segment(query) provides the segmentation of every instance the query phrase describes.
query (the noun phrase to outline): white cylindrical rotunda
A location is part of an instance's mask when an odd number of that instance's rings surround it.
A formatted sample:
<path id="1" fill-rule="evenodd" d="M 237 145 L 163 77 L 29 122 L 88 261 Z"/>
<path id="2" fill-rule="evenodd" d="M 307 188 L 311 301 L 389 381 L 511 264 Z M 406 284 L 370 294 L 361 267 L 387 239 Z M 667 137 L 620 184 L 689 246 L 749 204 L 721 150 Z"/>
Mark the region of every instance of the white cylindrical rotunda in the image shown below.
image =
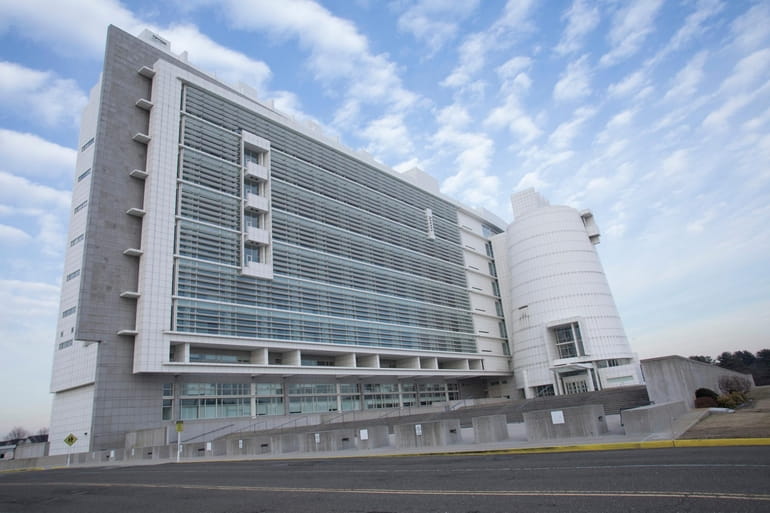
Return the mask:
<path id="1" fill-rule="evenodd" d="M 590 211 L 579 212 L 567 206 L 551 206 L 532 189 L 513 195 L 514 221 L 508 228 L 504 239 L 508 278 L 503 298 L 508 310 L 507 316 L 512 342 L 513 369 L 518 388 L 528 397 L 543 395 L 579 393 L 642 382 L 638 361 L 631 349 L 595 247 L 600 235 Z"/>

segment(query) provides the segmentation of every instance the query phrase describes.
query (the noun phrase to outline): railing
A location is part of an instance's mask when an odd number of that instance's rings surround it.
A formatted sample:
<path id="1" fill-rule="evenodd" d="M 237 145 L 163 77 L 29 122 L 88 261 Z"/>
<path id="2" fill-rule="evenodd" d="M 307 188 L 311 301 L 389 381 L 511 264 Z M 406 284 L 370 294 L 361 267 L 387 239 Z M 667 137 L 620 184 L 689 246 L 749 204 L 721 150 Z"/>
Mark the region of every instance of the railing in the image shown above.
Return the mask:
<path id="1" fill-rule="evenodd" d="M 188 443 L 192 441 L 193 440 L 206 436 L 212 433 L 236 426 L 236 424 L 231 424 L 224 426 L 195 436 L 181 442 L 182 443 Z"/>

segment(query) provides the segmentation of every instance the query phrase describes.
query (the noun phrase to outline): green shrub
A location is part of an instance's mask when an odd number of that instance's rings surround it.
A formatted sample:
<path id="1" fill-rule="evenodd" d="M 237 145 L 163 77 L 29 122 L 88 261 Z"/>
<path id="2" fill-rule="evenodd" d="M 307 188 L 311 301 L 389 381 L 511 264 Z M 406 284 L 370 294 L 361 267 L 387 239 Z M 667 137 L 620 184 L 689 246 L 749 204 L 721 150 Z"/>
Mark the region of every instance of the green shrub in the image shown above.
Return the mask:
<path id="1" fill-rule="evenodd" d="M 698 388 L 695 392 L 695 396 L 696 398 L 703 397 L 712 397 L 715 401 L 719 394 L 708 388 Z"/>
<path id="2" fill-rule="evenodd" d="M 709 396 L 702 396 L 700 397 L 696 397 L 695 402 L 695 408 L 706 408 L 715 407 L 718 405 L 716 399 Z"/>
<path id="3" fill-rule="evenodd" d="M 734 391 L 729 394 L 731 398 L 735 401 L 738 406 L 747 402 L 747 395 L 742 392 Z"/>

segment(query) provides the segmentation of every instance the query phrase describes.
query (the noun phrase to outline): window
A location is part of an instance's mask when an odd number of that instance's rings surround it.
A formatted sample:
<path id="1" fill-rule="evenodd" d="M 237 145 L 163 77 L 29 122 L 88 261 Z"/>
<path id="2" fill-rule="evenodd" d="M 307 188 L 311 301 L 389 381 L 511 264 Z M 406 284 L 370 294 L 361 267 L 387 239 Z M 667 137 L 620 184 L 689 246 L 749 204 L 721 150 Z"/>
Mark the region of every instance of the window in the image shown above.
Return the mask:
<path id="1" fill-rule="evenodd" d="M 80 275 L 80 269 L 68 274 L 66 278 L 66 281 L 70 281 L 76 278 Z"/>
<path id="2" fill-rule="evenodd" d="M 62 318 L 64 318 L 73 315 L 76 311 L 76 307 L 73 307 L 66 310 L 62 313 Z"/>
<path id="3" fill-rule="evenodd" d="M 70 241 L 70 247 L 72 247 L 81 242 L 84 240 L 84 234 L 81 234 L 77 236 L 77 237 Z"/>
<path id="4" fill-rule="evenodd" d="M 554 396 L 555 394 L 553 384 L 545 385 L 537 386 L 533 387 L 533 390 L 535 397 L 541 397 Z"/>
<path id="5" fill-rule="evenodd" d="M 69 339 L 58 344 L 58 349 L 61 350 L 72 346 L 73 344 L 73 339 Z"/>
<path id="6" fill-rule="evenodd" d="M 485 250 L 488 257 L 494 257 L 492 246 L 492 243 L 489 241 L 488 240 L 485 244 Z"/>
<path id="7" fill-rule="evenodd" d="M 630 364 L 631 360 L 627 358 L 618 358 L 616 359 L 610 359 L 597 361 L 595 365 L 599 368 L 614 367 Z"/>
<path id="8" fill-rule="evenodd" d="M 191 348 L 190 357 L 189 359 L 190 363 L 205 363 L 228 364 L 246 364 L 250 363 L 250 353 L 247 351 L 241 351 L 219 350 L 199 348 Z"/>
<path id="9" fill-rule="evenodd" d="M 500 297 L 500 292 L 499 285 L 497 281 L 498 280 L 493 280 L 492 283 L 493 294 L 497 297 Z"/>
<path id="10" fill-rule="evenodd" d="M 162 399 L 162 420 L 172 420 L 173 404 L 173 399 Z"/>
<path id="11" fill-rule="evenodd" d="M 497 273 L 495 263 L 493 262 L 489 262 L 488 264 L 489 268 L 489 272 L 491 276 L 497 277 Z"/>
<path id="12" fill-rule="evenodd" d="M 258 263 L 262 261 L 262 248 L 253 246 L 245 246 L 244 250 L 246 263 L 253 262 Z"/>
<path id="13" fill-rule="evenodd" d="M 244 214 L 244 218 L 246 226 L 256 228 L 264 228 L 264 214 L 260 214 L 251 212 L 247 212 Z"/>
<path id="14" fill-rule="evenodd" d="M 558 358 L 570 358 L 585 355 L 582 339 L 578 323 L 574 322 L 566 325 L 557 326 L 552 329 L 558 354 Z"/>
<path id="15" fill-rule="evenodd" d="M 91 173 L 91 168 L 90 168 L 84 172 L 80 175 L 78 176 L 77 181 L 79 182 L 83 180 L 88 177 Z"/>
<path id="16" fill-rule="evenodd" d="M 266 164 L 266 153 L 252 150 L 248 149 L 244 149 L 244 162 L 252 162 L 258 165 L 265 166 Z"/>
<path id="17" fill-rule="evenodd" d="M 482 232 L 485 237 L 489 237 L 503 232 L 500 229 L 490 225 L 483 223 L 482 224 Z"/>
<path id="18" fill-rule="evenodd" d="M 244 194 L 252 194 L 264 197 L 265 195 L 265 182 L 246 182 L 244 185 Z"/>
<path id="19" fill-rule="evenodd" d="M 85 151 L 86 150 L 94 144 L 94 140 L 95 140 L 93 137 L 81 146 L 81 152 Z"/>
<path id="20" fill-rule="evenodd" d="M 87 206 L 88 200 L 84 201 L 74 208 L 74 213 L 77 213 L 84 209 Z"/>

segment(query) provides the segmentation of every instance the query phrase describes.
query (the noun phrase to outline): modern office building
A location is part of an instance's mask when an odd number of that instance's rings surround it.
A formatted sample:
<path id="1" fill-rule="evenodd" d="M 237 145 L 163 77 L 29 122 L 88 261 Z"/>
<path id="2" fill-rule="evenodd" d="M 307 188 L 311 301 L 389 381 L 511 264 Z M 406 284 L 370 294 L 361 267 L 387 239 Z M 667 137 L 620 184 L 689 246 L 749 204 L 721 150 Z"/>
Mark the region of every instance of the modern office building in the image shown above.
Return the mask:
<path id="1" fill-rule="evenodd" d="M 593 225 L 570 208 L 541 206 L 531 212 L 515 210 L 517 220 L 510 226 L 486 211 L 468 208 L 440 194 L 435 180 L 419 171 L 396 172 L 259 102 L 246 88 L 226 85 L 171 52 L 169 42 L 147 30 L 137 38 L 110 26 L 102 76 L 83 115 L 51 385 L 54 396 L 50 435 L 52 455 L 67 450 L 63 439 L 71 433 L 78 437 L 78 451 L 122 447 L 127 432 L 165 427 L 168 442 L 176 440 L 175 421 L 204 426 L 211 432 L 266 416 L 419 406 L 471 397 L 505 397 L 582 391 L 640 381 L 590 238 Z M 598 286 L 561 303 L 563 290 L 585 283 Z M 588 247 L 579 264 L 571 261 L 573 243 Z M 551 258 L 553 250 L 562 256 L 541 273 L 537 259 Z M 552 270 L 557 265 L 574 266 L 574 280 Z M 613 321 L 605 321 L 599 305 L 612 308 Z M 509 350 L 509 333 L 513 333 L 515 380 Z M 555 223 L 566 223 L 571 231 L 565 240 Z M 540 237 L 554 248 L 546 250 L 531 237 Z M 520 323 L 528 308 L 530 325 Z M 533 351 L 538 342 L 550 347 Z"/>

